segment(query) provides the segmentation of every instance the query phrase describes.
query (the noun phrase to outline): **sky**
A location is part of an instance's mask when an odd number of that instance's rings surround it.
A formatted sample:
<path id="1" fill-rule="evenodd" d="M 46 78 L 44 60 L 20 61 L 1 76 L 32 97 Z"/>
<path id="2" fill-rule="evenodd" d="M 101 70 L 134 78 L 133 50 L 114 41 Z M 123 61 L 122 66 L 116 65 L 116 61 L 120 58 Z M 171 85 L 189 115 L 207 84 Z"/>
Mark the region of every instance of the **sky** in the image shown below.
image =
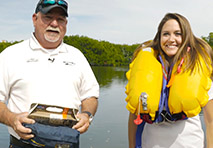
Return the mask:
<path id="1" fill-rule="evenodd" d="M 190 23 L 195 36 L 199 37 L 203 36 L 207 37 L 211 31 L 213 33 L 213 0 L 66 0 L 69 4 L 69 15 L 66 36 L 74 35 L 85 36 L 102 41 L 107 41 L 118 44 L 132 44 L 141 43 L 147 40 L 153 39 L 157 31 L 158 24 L 167 12 L 178 13 L 186 17 Z M 34 30 L 32 19 L 32 15 L 34 12 L 38 0 L 0 0 L 0 41 L 5 40 L 10 42 L 24 40 L 29 38 Z"/>

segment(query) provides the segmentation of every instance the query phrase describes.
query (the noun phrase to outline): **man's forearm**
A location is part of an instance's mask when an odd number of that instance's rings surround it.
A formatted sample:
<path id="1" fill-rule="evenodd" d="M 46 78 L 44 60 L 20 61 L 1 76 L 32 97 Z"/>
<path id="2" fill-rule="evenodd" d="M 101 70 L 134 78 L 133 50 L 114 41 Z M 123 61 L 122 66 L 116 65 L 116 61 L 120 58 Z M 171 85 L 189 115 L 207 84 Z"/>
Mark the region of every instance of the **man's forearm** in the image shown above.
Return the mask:
<path id="1" fill-rule="evenodd" d="M 98 99 L 94 97 L 92 97 L 87 99 L 86 99 L 82 101 L 81 110 L 82 111 L 89 111 L 92 115 L 96 115 L 95 114 L 97 110 L 98 104 Z"/>
<path id="2" fill-rule="evenodd" d="M 10 122 L 11 124 L 10 119 L 14 117 L 11 116 L 14 116 L 14 112 L 13 114 L 7 107 L 5 103 L 1 102 L 0 103 L 0 123 L 2 123 L 6 125 L 11 126 Z"/>

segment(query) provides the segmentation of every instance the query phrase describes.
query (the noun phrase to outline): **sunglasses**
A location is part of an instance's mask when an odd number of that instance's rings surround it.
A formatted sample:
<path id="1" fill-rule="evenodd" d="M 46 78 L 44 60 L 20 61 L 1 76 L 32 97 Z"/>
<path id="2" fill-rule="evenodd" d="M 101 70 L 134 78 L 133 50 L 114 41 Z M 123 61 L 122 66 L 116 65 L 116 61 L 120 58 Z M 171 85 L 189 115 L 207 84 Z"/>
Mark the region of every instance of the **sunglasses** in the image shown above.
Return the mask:
<path id="1" fill-rule="evenodd" d="M 62 0 L 43 0 L 43 3 L 41 4 L 46 5 L 53 5 L 57 3 L 57 4 L 62 6 L 66 8 L 67 10 L 68 5 L 66 1 Z"/>

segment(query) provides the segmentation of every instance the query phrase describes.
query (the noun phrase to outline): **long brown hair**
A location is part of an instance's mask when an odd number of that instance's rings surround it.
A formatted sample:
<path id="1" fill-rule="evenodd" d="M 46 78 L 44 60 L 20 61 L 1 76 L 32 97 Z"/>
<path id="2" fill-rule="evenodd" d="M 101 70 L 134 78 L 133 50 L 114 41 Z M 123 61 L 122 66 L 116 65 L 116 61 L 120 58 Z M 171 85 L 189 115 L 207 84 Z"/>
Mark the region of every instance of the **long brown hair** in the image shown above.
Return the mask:
<path id="1" fill-rule="evenodd" d="M 179 49 L 174 57 L 172 62 L 175 63 L 179 61 L 182 57 L 187 56 L 187 60 L 184 67 L 183 71 L 190 70 L 191 70 L 191 73 L 195 68 L 196 64 L 200 64 L 199 54 L 202 57 L 205 62 L 207 66 L 207 68 L 211 68 L 209 66 L 212 64 L 213 54 L 212 48 L 203 40 L 194 36 L 190 25 L 187 19 L 183 16 L 179 14 L 175 13 L 167 13 L 161 21 L 158 27 L 158 30 L 153 40 L 153 41 L 147 43 L 146 41 L 144 46 L 144 43 L 136 49 L 134 56 L 133 54 L 133 59 L 135 58 L 139 50 L 146 47 L 150 47 L 159 52 L 164 60 L 166 61 L 166 55 L 163 51 L 160 44 L 161 32 L 164 25 L 167 21 L 173 19 L 177 21 L 181 29 L 182 37 L 182 41 L 181 45 Z M 187 54 L 187 48 L 190 47 L 190 50 Z M 167 64 L 168 66 L 168 61 Z"/>

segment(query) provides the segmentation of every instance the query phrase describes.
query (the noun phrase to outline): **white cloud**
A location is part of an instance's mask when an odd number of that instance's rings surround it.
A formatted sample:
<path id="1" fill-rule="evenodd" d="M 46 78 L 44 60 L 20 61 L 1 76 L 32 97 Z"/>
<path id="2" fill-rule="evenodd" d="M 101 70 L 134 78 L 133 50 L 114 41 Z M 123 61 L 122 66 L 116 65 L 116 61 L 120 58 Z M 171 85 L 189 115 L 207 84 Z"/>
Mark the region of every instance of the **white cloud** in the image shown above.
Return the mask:
<path id="1" fill-rule="evenodd" d="M 211 8 L 213 1 L 207 0 L 172 0 L 174 1 L 168 0 L 128 0 L 68 0 L 69 4 L 69 19 L 67 35 L 73 35 L 77 34 L 86 36 L 100 40 L 106 40 L 114 43 L 131 44 L 142 42 L 153 38 L 156 32 L 158 24 L 163 17 L 168 12 L 177 12 L 185 16 L 190 22 L 194 34 L 199 37 L 204 36 L 208 36 L 208 33 L 212 31 L 213 21 L 213 14 Z M 0 6 L 0 16 L 0 30 L 1 28 L 0 40 L 6 39 L 7 40 L 18 40 L 27 38 L 33 30 L 31 17 L 34 12 L 36 6 L 37 0 L 20 0 L 18 1 L 5 1 L 3 5 Z"/>

